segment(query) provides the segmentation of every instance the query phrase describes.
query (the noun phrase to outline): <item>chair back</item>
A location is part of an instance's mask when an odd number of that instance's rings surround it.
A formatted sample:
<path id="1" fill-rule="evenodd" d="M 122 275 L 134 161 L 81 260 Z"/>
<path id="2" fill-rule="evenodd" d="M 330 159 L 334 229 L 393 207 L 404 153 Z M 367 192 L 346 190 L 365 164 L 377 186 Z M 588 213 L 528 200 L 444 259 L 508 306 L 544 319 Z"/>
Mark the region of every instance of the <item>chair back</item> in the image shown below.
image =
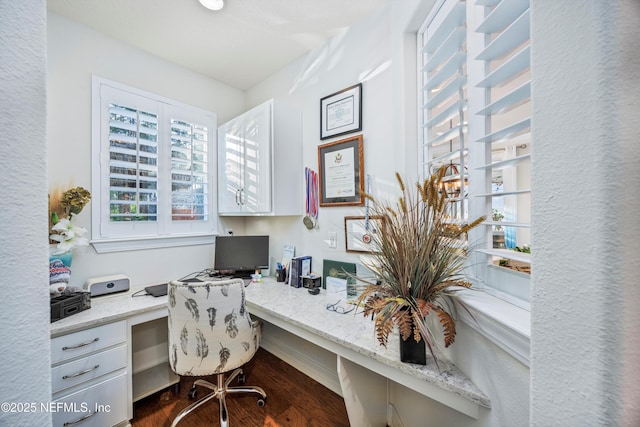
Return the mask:
<path id="1" fill-rule="evenodd" d="M 212 375 L 229 371 L 241 366 L 251 359 L 259 347 L 260 329 L 250 316 L 246 306 L 244 284 L 241 278 L 219 281 L 191 282 L 170 281 L 168 288 L 168 328 L 169 356 L 171 368 L 179 375 L 194 376 Z"/>

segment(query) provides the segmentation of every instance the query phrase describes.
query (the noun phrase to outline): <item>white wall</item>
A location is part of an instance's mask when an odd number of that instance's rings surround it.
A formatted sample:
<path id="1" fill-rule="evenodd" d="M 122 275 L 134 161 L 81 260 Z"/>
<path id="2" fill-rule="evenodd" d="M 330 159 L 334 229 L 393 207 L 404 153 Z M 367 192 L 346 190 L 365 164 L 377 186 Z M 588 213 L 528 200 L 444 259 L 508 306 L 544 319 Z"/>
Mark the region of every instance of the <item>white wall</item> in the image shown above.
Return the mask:
<path id="1" fill-rule="evenodd" d="M 410 17 L 418 4 L 424 10 L 431 6 L 431 2 L 408 1 L 387 9 L 368 20 L 355 24 L 323 46 L 302 57 L 268 79 L 247 92 L 247 105 L 255 105 L 274 96 L 302 109 L 303 120 L 301 180 L 305 166 L 318 170 L 317 146 L 355 134 L 320 141 L 320 99 L 359 82 L 363 83 L 363 104 L 364 171 L 372 177 L 372 191 L 397 191 L 395 172 L 400 172 L 413 179 L 417 176 L 416 145 L 415 77 L 405 80 L 401 78 L 407 74 L 415 76 L 415 51 L 414 44 L 404 45 L 405 35 L 399 26 Z M 313 256 L 313 269 L 322 273 L 322 259 L 339 259 L 349 262 L 357 262 L 359 256 L 345 253 L 344 216 L 365 214 L 363 208 L 345 207 L 320 208 L 318 230 L 309 231 L 302 225 L 302 218 L 268 219 L 247 221 L 247 232 L 255 233 L 268 232 L 272 237 L 272 246 L 279 250 L 283 243 L 295 243 L 297 254 Z M 338 232 L 338 249 L 328 248 L 328 232 Z M 411 93 L 409 99 L 403 96 L 407 92 Z"/>
<path id="2" fill-rule="evenodd" d="M 61 187 L 64 191 L 73 185 L 80 185 L 91 190 L 91 78 L 92 74 L 217 113 L 219 125 L 245 110 L 245 93 L 171 63 L 159 59 L 55 14 L 48 13 L 48 68 L 47 73 L 48 107 L 48 129 L 49 190 Z M 188 247 L 103 254 L 97 254 L 92 247 L 74 249 L 71 286 L 82 286 L 88 278 L 122 273 L 130 277 L 132 289 L 139 289 L 148 284 L 162 282 L 211 267 L 213 258 L 213 244 Z M 90 203 L 77 218 L 77 224 L 91 230 L 91 210 L 98 207 Z M 235 229 L 241 228 L 243 223 L 236 221 Z"/>
<path id="3" fill-rule="evenodd" d="M 359 82 L 363 82 L 363 123 L 365 172 L 371 174 L 377 193 L 396 189 L 395 172 L 400 172 L 414 180 L 417 176 L 417 162 L 415 32 L 433 2 L 407 1 L 391 1 L 385 9 L 368 19 L 355 25 L 320 48 L 301 58 L 247 92 L 247 105 L 253 105 L 272 97 L 284 99 L 301 107 L 303 111 L 303 165 L 317 170 L 317 145 L 327 142 L 319 139 L 319 104 L 322 97 Z M 527 426 L 529 419 L 529 369 L 478 334 L 461 324 L 451 356 L 454 361 L 492 401 L 492 410 L 481 410 L 481 418 L 477 421 L 424 398 L 400 385 L 391 385 L 390 399 L 396 407 L 405 426 L 453 425 L 457 426 Z M 344 251 L 344 215 L 363 215 L 363 209 L 356 207 L 320 208 L 319 218 L 320 230 L 308 231 L 300 219 L 251 219 L 246 222 L 247 232 L 269 232 L 273 241 L 296 244 L 297 253 L 312 255 L 314 270 L 322 274 L 322 260 L 326 258 L 358 262 L 358 257 Z M 338 249 L 329 249 L 326 243 L 328 231 L 338 231 Z"/>
<path id="4" fill-rule="evenodd" d="M 533 200 L 533 251 L 531 369 L 531 426 L 640 426 L 640 287 L 640 222 L 637 215 L 640 210 L 640 145 L 637 138 L 640 113 L 640 57 L 638 53 L 638 29 L 640 25 L 640 3 L 634 0 L 599 1 L 595 0 L 532 1 L 532 28 L 541 28 L 532 35 L 532 61 L 535 145 L 532 166 L 535 189 Z"/>
<path id="5" fill-rule="evenodd" d="M 50 413 L 40 411 L 40 403 L 49 403 L 51 394 L 48 273 L 46 164 L 46 9 L 44 0 L 26 2 L 0 1 L 0 130 L 0 174 L 3 184 L 0 188 L 1 211 L 0 232 L 3 238 L 0 247 L 2 274 L 0 281 L 0 298 L 3 302 L 0 313 L 0 369 L 2 380 L 0 391 L 0 402 L 12 402 L 18 404 L 32 402 L 37 405 L 36 412 L 26 412 L 17 406 L 12 408 L 17 412 L 0 411 L 0 426 L 51 426 Z"/>

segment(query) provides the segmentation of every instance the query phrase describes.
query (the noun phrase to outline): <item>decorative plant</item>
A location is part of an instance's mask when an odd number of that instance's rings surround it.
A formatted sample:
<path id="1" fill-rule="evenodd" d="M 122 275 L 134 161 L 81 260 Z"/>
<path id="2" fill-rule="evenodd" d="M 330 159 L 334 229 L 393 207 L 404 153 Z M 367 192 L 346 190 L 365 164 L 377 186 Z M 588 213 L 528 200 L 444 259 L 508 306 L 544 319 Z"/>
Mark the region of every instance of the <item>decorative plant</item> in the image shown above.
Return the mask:
<path id="1" fill-rule="evenodd" d="M 371 214 L 382 217 L 382 229 L 372 236 L 378 250 L 362 263 L 377 276 L 378 284 L 369 284 L 359 298 L 358 303 L 364 307 L 364 316 L 373 316 L 377 338 L 380 344 L 386 347 L 389 335 L 396 324 L 403 340 L 412 339 L 419 342 L 423 339 L 437 364 L 437 360 L 434 350 L 434 333 L 425 321 L 428 315 L 435 314 L 443 328 L 445 348 L 455 341 L 456 329 L 449 298 L 455 297 L 458 290 L 471 287 L 471 283 L 463 279 L 463 270 L 468 251 L 465 234 L 485 220 L 484 216 L 466 224 L 453 224 L 448 214 L 449 200 L 443 188 L 444 171 L 440 170 L 422 183 L 417 183 L 413 190 L 406 188 L 403 179 L 395 173 L 403 195 L 395 202 L 378 201 L 369 194 L 364 195 L 372 202 L 370 206 Z"/>
<path id="2" fill-rule="evenodd" d="M 90 192 L 82 187 L 77 186 L 62 193 L 54 193 L 54 196 L 49 198 L 50 218 L 52 225 L 52 230 L 54 233 L 49 236 L 51 240 L 58 242 L 57 246 L 53 254 L 60 254 L 69 251 L 78 246 L 85 246 L 89 243 L 88 239 L 84 236 L 87 232 L 86 228 L 74 226 L 72 223 L 73 216 L 78 215 L 89 202 L 91 198 Z"/>
<path id="3" fill-rule="evenodd" d="M 504 220 L 504 215 L 498 210 L 494 208 L 492 210 L 492 219 L 494 222 L 498 222 L 502 221 L 503 218 Z M 498 231 L 502 230 L 502 226 L 500 225 L 496 225 L 494 229 Z"/>

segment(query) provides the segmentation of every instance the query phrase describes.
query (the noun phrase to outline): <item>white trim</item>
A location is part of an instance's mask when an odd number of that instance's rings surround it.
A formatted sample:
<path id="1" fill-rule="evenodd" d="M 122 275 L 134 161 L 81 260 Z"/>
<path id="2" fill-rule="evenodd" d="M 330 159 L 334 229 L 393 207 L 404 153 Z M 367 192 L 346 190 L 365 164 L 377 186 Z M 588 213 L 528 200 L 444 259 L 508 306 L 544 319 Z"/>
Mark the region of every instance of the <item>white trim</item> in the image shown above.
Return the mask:
<path id="1" fill-rule="evenodd" d="M 529 310 L 515 305 L 481 290 L 463 290 L 457 296 L 469 311 L 468 311 L 457 302 L 456 307 L 460 320 L 501 348 L 528 367 L 530 366 L 530 354 L 531 318 Z"/>
<path id="2" fill-rule="evenodd" d="M 97 207 L 92 210 L 92 244 L 98 253 L 138 250 L 194 245 L 213 244 L 217 231 L 218 219 L 217 198 L 215 198 L 217 169 L 217 114 L 148 92 L 92 75 L 92 196 Z M 103 131 L 108 130 L 103 114 L 107 98 L 120 99 L 140 107 L 140 105 L 158 112 L 158 203 L 157 222 L 110 222 L 108 193 L 109 149 L 105 147 Z M 208 138 L 206 186 L 207 219 L 199 221 L 171 221 L 171 175 L 169 118 L 197 121 L 208 129 Z"/>
<path id="3" fill-rule="evenodd" d="M 148 249 L 198 245 L 213 244 L 215 239 L 216 234 L 201 234 L 190 236 L 165 236 L 157 237 L 153 236 L 136 238 L 126 238 L 102 240 L 91 240 L 91 244 L 98 253 L 105 253 L 126 251 L 143 250 Z"/>

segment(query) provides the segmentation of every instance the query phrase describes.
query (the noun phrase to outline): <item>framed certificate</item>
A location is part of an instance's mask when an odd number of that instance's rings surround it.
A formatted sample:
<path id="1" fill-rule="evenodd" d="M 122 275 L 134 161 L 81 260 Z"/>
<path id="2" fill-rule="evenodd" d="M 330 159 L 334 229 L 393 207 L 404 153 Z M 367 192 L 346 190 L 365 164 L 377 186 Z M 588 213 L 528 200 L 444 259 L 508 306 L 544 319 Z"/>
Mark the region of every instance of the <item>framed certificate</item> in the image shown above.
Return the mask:
<path id="1" fill-rule="evenodd" d="M 320 182 L 320 206 L 324 207 L 331 206 L 364 205 L 363 135 L 352 137 L 318 146 L 318 155 Z"/>
<path id="2" fill-rule="evenodd" d="M 375 253 L 379 252 L 377 241 L 379 240 L 374 237 L 383 230 L 382 216 L 373 216 L 369 217 L 361 216 L 348 216 L 344 218 L 345 232 L 345 246 L 346 252 L 367 253 Z"/>
<path id="3" fill-rule="evenodd" d="M 320 114 L 321 126 L 320 137 L 322 140 L 336 136 L 356 132 L 362 130 L 362 84 L 360 83 L 330 95 L 321 99 L 320 104 Z"/>

